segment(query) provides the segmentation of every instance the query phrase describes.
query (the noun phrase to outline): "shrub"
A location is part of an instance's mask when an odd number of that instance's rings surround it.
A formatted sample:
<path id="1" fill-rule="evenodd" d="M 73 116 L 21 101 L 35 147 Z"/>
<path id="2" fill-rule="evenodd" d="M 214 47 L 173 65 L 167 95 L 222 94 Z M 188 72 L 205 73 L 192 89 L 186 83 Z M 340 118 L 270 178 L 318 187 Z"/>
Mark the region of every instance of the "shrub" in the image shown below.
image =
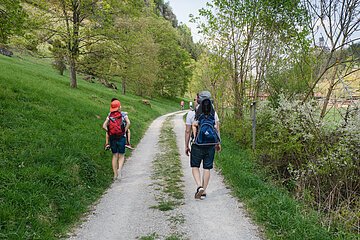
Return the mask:
<path id="1" fill-rule="evenodd" d="M 360 113 L 359 109 L 354 109 L 345 122 L 336 122 L 325 121 L 320 118 L 320 108 L 316 102 L 309 102 L 304 104 L 297 100 L 288 101 L 281 95 L 276 104 L 265 102 L 260 103 L 257 112 L 256 145 L 255 154 L 261 165 L 268 170 L 272 178 L 279 181 L 298 198 L 326 215 L 325 221 L 330 227 L 334 225 L 335 220 L 340 220 L 352 231 L 359 231 L 359 213 L 360 179 Z M 249 145 L 251 137 L 251 119 L 246 119 L 242 122 L 232 120 L 225 124 L 224 129 L 239 142 Z"/>

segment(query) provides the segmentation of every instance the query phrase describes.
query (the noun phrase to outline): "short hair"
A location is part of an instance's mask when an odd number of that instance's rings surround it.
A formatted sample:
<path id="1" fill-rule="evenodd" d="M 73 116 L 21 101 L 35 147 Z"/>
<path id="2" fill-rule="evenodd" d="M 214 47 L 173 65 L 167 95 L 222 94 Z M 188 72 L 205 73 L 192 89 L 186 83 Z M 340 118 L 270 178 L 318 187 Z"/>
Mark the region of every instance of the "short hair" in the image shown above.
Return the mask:
<path id="1" fill-rule="evenodd" d="M 115 98 L 112 98 L 111 101 L 112 102 L 119 99 Z"/>

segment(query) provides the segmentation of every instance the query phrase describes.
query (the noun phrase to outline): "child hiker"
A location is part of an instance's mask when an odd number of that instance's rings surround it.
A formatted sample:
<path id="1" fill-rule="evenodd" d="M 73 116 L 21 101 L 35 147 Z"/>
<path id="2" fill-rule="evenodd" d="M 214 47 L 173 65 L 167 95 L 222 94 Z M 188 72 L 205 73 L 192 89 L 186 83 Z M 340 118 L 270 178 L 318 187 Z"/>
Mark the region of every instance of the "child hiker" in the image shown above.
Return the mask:
<path id="1" fill-rule="evenodd" d="M 127 115 L 123 112 L 121 112 L 121 104 L 119 100 L 113 99 L 110 106 L 110 113 L 107 117 L 103 124 L 103 128 L 107 133 L 109 138 L 110 146 L 111 150 L 113 154 L 112 159 L 112 165 L 114 176 L 114 180 L 121 178 L 121 173 L 122 167 L 124 163 L 124 159 L 126 139 L 126 132 L 130 126 L 130 121 Z"/>

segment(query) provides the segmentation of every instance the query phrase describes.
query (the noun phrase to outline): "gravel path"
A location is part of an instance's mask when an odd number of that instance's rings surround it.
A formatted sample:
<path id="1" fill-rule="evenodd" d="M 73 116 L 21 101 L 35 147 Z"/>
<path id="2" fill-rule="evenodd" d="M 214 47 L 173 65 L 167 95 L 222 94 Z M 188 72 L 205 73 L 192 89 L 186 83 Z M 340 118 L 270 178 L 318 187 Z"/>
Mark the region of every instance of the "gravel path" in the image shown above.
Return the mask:
<path id="1" fill-rule="evenodd" d="M 116 239 L 127 240 L 138 239 L 156 233 L 159 239 L 163 239 L 173 231 L 172 226 L 168 219 L 169 214 L 149 207 L 157 204 L 154 198 L 154 190 L 151 185 L 152 161 L 159 151 L 157 146 L 161 125 L 169 114 L 158 118 L 153 122 L 136 148 L 124 166 L 122 174 L 122 180 L 114 182 L 93 210 L 84 220 L 82 224 L 72 233 L 69 239 L 94 240 Z M 185 204 L 174 211 L 184 216 L 185 222 L 178 226 L 178 231 L 184 233 L 184 237 L 192 240 L 211 239 L 239 239 L 243 240 L 252 239 L 260 239 L 256 226 L 249 221 L 242 207 L 230 194 L 223 183 L 222 178 L 213 170 L 208 190 L 208 198 L 204 200 L 194 200 L 195 184 L 192 177 L 188 158 L 184 153 L 184 123 L 182 118 L 185 112 L 176 113 L 173 121 L 183 168 L 184 178 Z"/>

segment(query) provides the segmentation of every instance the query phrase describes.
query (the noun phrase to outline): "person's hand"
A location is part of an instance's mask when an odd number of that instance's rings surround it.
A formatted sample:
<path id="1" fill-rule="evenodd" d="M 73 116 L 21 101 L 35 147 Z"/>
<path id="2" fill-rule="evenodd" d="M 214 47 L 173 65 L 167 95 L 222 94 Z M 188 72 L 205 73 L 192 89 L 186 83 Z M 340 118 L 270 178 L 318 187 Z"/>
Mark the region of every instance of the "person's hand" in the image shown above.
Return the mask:
<path id="1" fill-rule="evenodd" d="M 215 145 L 215 150 L 218 152 L 222 151 L 221 150 L 221 146 L 222 145 L 219 144 Z"/>
<path id="2" fill-rule="evenodd" d="M 104 147 L 105 150 L 110 150 L 110 145 L 109 144 L 105 144 Z"/>
<path id="3" fill-rule="evenodd" d="M 189 147 L 186 147 L 185 149 L 185 153 L 188 157 L 190 152 L 191 152 Z"/>

